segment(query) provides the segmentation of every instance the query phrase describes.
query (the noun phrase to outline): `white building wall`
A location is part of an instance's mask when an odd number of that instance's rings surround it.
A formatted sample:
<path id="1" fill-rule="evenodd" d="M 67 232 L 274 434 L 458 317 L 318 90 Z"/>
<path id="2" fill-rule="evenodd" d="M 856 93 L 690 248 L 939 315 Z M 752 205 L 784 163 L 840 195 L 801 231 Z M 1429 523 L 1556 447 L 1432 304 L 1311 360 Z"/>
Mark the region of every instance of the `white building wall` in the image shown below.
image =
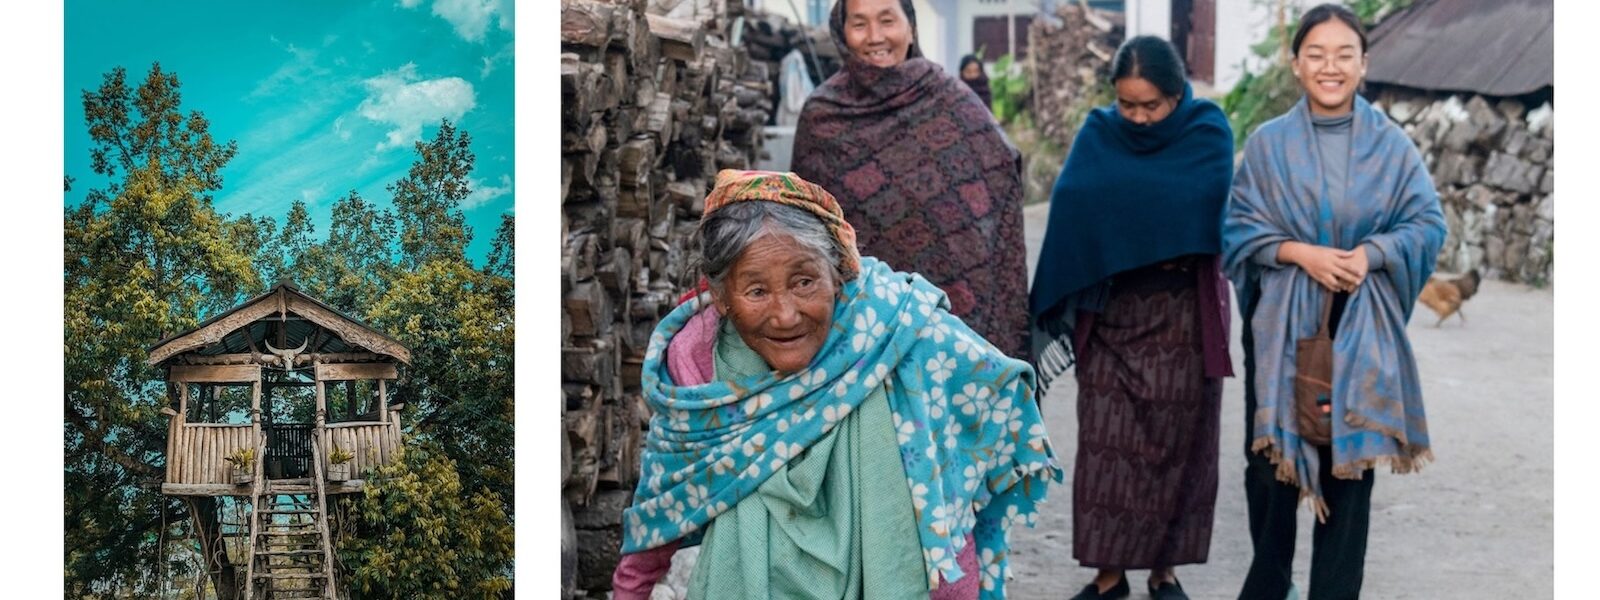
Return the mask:
<path id="1" fill-rule="evenodd" d="M 1126 36 L 1130 38 L 1150 34 L 1170 41 L 1172 17 L 1170 0 L 1127 0 L 1125 7 L 1125 24 Z"/>
<path id="2" fill-rule="evenodd" d="M 916 27 L 918 43 L 925 58 L 941 65 L 948 71 L 953 67 L 946 62 L 948 51 L 946 41 L 945 19 L 928 0 L 913 0 L 912 4 L 916 15 Z"/>
<path id="3" fill-rule="evenodd" d="M 1260 73 L 1270 62 L 1255 55 L 1250 47 L 1263 40 L 1275 24 L 1275 15 L 1269 6 L 1250 0 L 1217 0 L 1216 11 L 1215 88 L 1220 91 L 1230 90 L 1246 72 Z"/>
<path id="4" fill-rule="evenodd" d="M 981 17 L 1004 15 L 1033 15 L 1038 9 L 1037 3 L 1031 0 L 957 0 L 957 11 L 956 44 L 950 51 L 948 61 L 945 65 L 947 71 L 955 68 L 959 63 L 960 57 L 977 51 L 973 34 L 973 25 L 976 18 Z M 1016 48 L 1004 48 L 1002 52 L 1014 54 Z M 1008 25 L 1008 30 L 1014 33 L 1015 24 Z M 1011 45 L 1015 45 L 1014 34 Z M 990 77 L 995 75 L 992 71 Z"/>

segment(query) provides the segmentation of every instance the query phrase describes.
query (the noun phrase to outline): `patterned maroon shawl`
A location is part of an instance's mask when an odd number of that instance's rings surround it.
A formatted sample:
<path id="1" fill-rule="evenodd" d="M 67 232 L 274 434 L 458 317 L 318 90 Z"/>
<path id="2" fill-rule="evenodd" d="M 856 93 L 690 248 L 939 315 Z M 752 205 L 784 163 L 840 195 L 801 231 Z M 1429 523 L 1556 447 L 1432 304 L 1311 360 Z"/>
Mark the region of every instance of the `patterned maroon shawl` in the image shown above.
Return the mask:
<path id="1" fill-rule="evenodd" d="M 797 126 L 792 170 L 802 178 L 820 185 L 840 201 L 847 221 L 855 227 L 860 253 L 881 259 L 895 269 L 919 273 L 948 293 L 953 313 L 1009 356 L 1027 360 L 1030 356 L 1027 276 L 1022 211 L 1021 157 L 973 91 L 960 80 L 924 58 L 914 57 L 892 68 L 869 66 L 841 47 L 846 65 L 809 96 Z M 838 17 L 834 18 L 835 40 L 844 40 Z"/>

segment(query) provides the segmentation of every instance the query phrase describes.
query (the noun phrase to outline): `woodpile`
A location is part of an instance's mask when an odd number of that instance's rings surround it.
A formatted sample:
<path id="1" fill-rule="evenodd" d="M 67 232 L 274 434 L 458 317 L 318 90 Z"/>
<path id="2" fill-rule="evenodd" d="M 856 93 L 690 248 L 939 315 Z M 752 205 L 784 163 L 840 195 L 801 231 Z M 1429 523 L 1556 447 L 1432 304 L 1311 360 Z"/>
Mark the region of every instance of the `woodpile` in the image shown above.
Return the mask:
<path id="1" fill-rule="evenodd" d="M 842 67 L 842 59 L 827 27 L 807 27 L 792 22 L 783 16 L 752 9 L 746 16 L 743 32 L 743 41 L 752 61 L 762 62 L 769 73 L 775 90 L 780 74 L 780 63 L 790 52 L 798 50 L 804 58 L 813 84 L 819 85 Z M 775 94 L 772 98 L 773 106 L 778 105 Z"/>
<path id="2" fill-rule="evenodd" d="M 1030 76 L 1035 123 L 1047 138 L 1063 148 L 1068 148 L 1088 110 L 1093 107 L 1096 87 L 1107 85 L 1112 57 L 1125 38 L 1122 13 L 1086 8 L 1079 3 L 1061 3 L 1057 10 L 1058 23 L 1049 23 L 1050 19 L 1034 19 L 1030 25 Z"/>
<path id="3" fill-rule="evenodd" d="M 1437 262 L 1440 270 L 1457 273 L 1477 269 L 1484 277 L 1524 283 L 1543 284 L 1553 282 L 1554 186 L 1554 128 L 1553 107 L 1549 101 L 1525 104 L 1519 99 L 1417 92 L 1394 88 L 1382 90 L 1375 104 L 1401 126 L 1417 146 L 1439 193 L 1449 232 Z"/>
<path id="4" fill-rule="evenodd" d="M 703 201 L 719 169 L 751 169 L 758 155 L 774 92 L 768 68 L 728 42 L 745 9 L 740 0 L 562 0 L 561 37 L 562 148 L 561 197 L 563 211 L 562 292 L 563 503 L 569 506 L 576 547 L 563 546 L 563 597 L 582 597 L 586 590 L 608 590 L 620 543 L 620 511 L 628 505 L 639 476 L 639 451 L 649 416 L 639 388 L 639 375 L 650 332 L 697 277 L 689 258 Z"/>

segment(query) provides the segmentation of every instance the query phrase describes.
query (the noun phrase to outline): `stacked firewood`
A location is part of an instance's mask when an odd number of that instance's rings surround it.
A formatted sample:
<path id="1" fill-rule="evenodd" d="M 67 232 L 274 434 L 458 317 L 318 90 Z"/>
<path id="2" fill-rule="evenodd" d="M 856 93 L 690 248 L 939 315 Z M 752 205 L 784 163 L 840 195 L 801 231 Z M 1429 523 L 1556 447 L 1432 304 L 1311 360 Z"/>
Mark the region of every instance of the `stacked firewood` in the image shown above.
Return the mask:
<path id="1" fill-rule="evenodd" d="M 775 87 L 780 74 L 780 62 L 792 51 L 798 50 L 804 59 L 813 83 L 818 85 L 842 67 L 842 59 L 827 27 L 807 27 L 792 22 L 784 16 L 753 10 L 745 15 L 743 41 L 751 59 L 765 64 Z M 774 105 L 778 102 L 774 95 Z"/>
<path id="2" fill-rule="evenodd" d="M 573 528 L 573 545 L 563 544 L 563 595 L 608 589 L 620 546 L 620 511 L 628 505 L 639 476 L 639 451 L 649 416 L 639 388 L 641 367 L 651 330 L 698 277 L 689 259 L 703 200 L 720 168 L 750 169 L 760 151 L 761 131 L 771 109 L 769 71 L 728 42 L 744 6 L 737 0 L 562 0 L 561 40 L 562 144 L 561 197 L 563 209 L 562 291 L 563 526 Z"/>
<path id="3" fill-rule="evenodd" d="M 1084 101 L 1094 104 L 1095 88 L 1108 81 L 1111 59 L 1125 37 L 1122 13 L 1089 8 L 1075 1 L 1058 4 L 1055 24 L 1049 19 L 1036 19 L 1030 24 L 1031 72 L 1035 121 L 1044 135 L 1063 149 L 1069 147 L 1088 108 Z"/>

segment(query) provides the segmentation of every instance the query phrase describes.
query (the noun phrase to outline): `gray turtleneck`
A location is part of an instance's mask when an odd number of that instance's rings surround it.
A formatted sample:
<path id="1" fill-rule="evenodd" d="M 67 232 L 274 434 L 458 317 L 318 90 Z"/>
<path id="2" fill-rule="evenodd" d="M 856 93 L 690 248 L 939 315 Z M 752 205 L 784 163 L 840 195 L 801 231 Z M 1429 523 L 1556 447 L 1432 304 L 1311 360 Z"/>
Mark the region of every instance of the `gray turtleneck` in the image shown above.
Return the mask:
<path id="1" fill-rule="evenodd" d="M 1321 161 L 1322 174 L 1326 182 L 1328 198 L 1335 200 L 1344 198 L 1348 179 L 1351 135 L 1354 111 L 1342 115 L 1332 116 L 1311 115 Z M 1278 244 L 1271 244 L 1258 251 L 1255 257 L 1257 263 L 1271 267 L 1283 266 L 1277 260 Z M 1369 271 L 1380 269 L 1383 263 L 1383 253 L 1377 246 L 1369 243 L 1367 250 Z"/>

